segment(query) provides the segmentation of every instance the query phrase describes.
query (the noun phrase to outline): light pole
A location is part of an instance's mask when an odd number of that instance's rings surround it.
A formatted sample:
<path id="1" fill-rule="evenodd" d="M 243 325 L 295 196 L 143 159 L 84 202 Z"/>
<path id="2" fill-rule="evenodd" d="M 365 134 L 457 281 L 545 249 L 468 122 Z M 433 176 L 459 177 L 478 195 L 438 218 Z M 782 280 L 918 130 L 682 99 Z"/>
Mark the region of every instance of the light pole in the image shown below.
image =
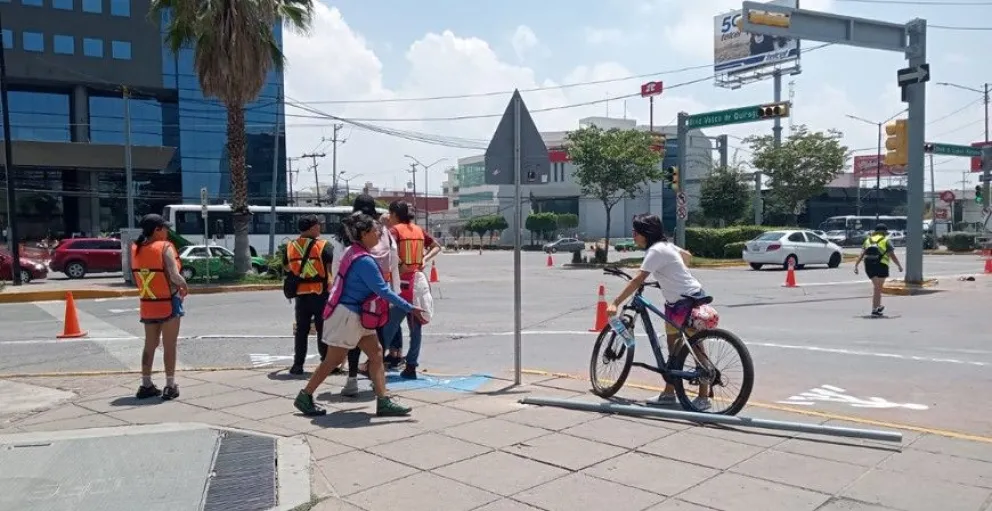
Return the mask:
<path id="1" fill-rule="evenodd" d="M 902 110 L 883 121 L 877 122 L 866 119 L 853 115 L 847 114 L 846 117 L 868 124 L 877 126 L 877 144 L 876 167 L 876 182 L 874 204 L 875 215 L 877 224 L 879 220 L 880 214 L 879 198 L 880 194 L 880 178 L 882 162 L 882 131 L 885 124 L 906 111 Z M 857 212 L 860 216 L 861 201 L 860 194 L 860 176 L 858 179 L 858 187 Z"/>
<path id="2" fill-rule="evenodd" d="M 425 218 L 425 224 L 429 231 L 429 203 L 428 180 L 428 170 L 439 163 L 447 160 L 447 158 L 440 158 L 429 165 L 425 165 L 416 158 L 410 155 L 405 155 L 403 156 L 413 161 L 412 168 L 414 187 L 414 208 L 416 211 L 416 166 L 418 165 L 423 168 L 424 176 L 424 188 L 425 202 L 424 206 Z"/>
<path id="3" fill-rule="evenodd" d="M 360 174 L 350 175 L 349 173 L 348 177 L 345 177 L 346 171 L 339 171 L 339 179 L 345 181 L 346 191 L 345 198 L 349 198 L 351 194 L 350 191 L 350 181 L 356 179 L 360 178 L 363 174 L 359 173 Z"/>
<path id="4" fill-rule="evenodd" d="M 989 111 L 990 99 L 990 83 L 984 83 L 982 89 L 973 88 L 953 83 L 945 82 L 937 82 L 937 85 L 952 87 L 981 94 L 983 98 L 984 108 L 984 139 L 985 145 L 989 145 L 990 139 Z M 992 207 L 992 197 L 989 196 L 992 188 L 992 183 L 990 183 L 990 173 L 992 173 L 992 169 L 987 168 L 983 168 L 984 190 L 984 205 L 986 209 Z"/>

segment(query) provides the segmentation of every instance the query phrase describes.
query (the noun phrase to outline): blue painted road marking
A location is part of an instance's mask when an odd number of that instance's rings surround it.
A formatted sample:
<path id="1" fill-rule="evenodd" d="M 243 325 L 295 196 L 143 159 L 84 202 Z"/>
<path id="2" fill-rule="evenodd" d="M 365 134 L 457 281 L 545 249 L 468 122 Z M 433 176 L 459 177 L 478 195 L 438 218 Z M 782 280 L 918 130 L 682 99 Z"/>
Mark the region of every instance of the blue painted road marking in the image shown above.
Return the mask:
<path id="1" fill-rule="evenodd" d="M 493 378 L 488 375 L 475 375 L 460 377 L 438 377 L 420 374 L 416 380 L 402 379 L 397 372 L 389 372 L 386 378 L 388 387 L 392 390 L 400 391 L 425 389 L 454 392 L 474 392 Z"/>

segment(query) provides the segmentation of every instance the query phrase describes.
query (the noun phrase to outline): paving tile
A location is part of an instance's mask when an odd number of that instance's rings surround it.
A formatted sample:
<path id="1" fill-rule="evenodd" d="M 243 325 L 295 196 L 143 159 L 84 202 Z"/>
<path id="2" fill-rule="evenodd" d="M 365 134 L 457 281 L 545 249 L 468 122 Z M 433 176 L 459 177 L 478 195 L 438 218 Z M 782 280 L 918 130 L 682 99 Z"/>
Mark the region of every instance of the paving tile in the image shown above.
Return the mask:
<path id="1" fill-rule="evenodd" d="M 393 394 L 398 395 L 401 399 L 405 399 L 434 404 L 460 400 L 471 393 L 451 391 L 447 389 L 415 388 L 417 389 L 404 390 L 392 392 Z"/>
<path id="2" fill-rule="evenodd" d="M 189 399 L 184 397 L 183 401 L 196 406 L 209 409 L 222 410 L 228 408 L 250 403 L 258 403 L 272 398 L 272 396 L 248 390 L 243 389 L 232 392 L 228 392 L 199 398 Z"/>
<path id="3" fill-rule="evenodd" d="M 261 393 L 280 396 L 295 390 L 297 392 L 306 385 L 306 380 L 298 379 L 272 379 L 266 374 L 262 374 L 231 381 L 225 381 L 225 385 L 256 391 Z"/>
<path id="4" fill-rule="evenodd" d="M 563 430 L 563 433 L 594 441 L 631 449 L 641 446 L 676 432 L 647 422 L 626 421 L 613 417 L 608 416 L 600 418 Z"/>
<path id="5" fill-rule="evenodd" d="M 135 407 L 127 410 L 116 412 L 111 412 L 106 415 L 131 424 L 153 424 L 169 422 L 181 422 L 191 415 L 204 411 L 203 409 L 177 401 L 167 401 L 155 400 L 157 404 Z"/>
<path id="6" fill-rule="evenodd" d="M 16 421 L 20 425 L 29 425 L 60 420 L 71 419 L 86 416 L 96 413 L 92 410 L 75 405 L 71 403 L 64 403 L 55 408 L 30 415 L 23 419 Z"/>
<path id="7" fill-rule="evenodd" d="M 228 393 L 238 391 L 238 388 L 220 384 L 207 382 L 192 386 L 187 386 L 182 378 L 177 378 L 177 383 L 180 387 L 181 399 L 187 401 L 205 398 Z M 127 395 L 133 396 L 135 390 L 131 390 Z"/>
<path id="8" fill-rule="evenodd" d="M 710 507 L 724 511 L 753 511 L 759 509 L 763 511 L 813 511 L 827 501 L 830 496 L 822 494 L 730 473 L 724 473 L 697 486 L 680 495 L 680 499 L 693 503 Z"/>
<path id="9" fill-rule="evenodd" d="M 460 425 L 445 429 L 441 432 L 446 435 L 493 448 L 501 448 L 521 442 L 525 442 L 532 439 L 550 434 L 550 431 L 503 420 L 498 418 L 491 418 Z"/>
<path id="10" fill-rule="evenodd" d="M 384 484 L 415 473 L 417 469 L 388 460 L 367 452 L 357 451 L 345 453 L 318 461 L 317 465 L 339 495 L 345 496 L 375 487 L 393 487 Z"/>
<path id="11" fill-rule="evenodd" d="M 640 447 L 638 450 L 647 453 L 691 463 L 719 469 L 726 469 L 754 456 L 765 449 L 734 442 L 692 434 L 690 430 L 670 435 Z"/>
<path id="12" fill-rule="evenodd" d="M 612 415 L 616 419 L 648 424 L 676 431 L 680 431 L 698 428 L 696 424 L 687 422 L 668 419 L 641 417 L 618 415 Z"/>
<path id="13" fill-rule="evenodd" d="M 265 373 L 259 370 L 223 370 L 219 371 L 196 371 L 183 374 L 190 378 L 208 382 L 218 382 L 235 381 L 244 378 Z"/>
<path id="14" fill-rule="evenodd" d="M 424 431 L 438 431 L 450 427 L 486 418 L 485 416 L 436 404 L 417 407 L 411 417 L 415 426 Z"/>
<path id="15" fill-rule="evenodd" d="M 892 509 L 847 499 L 838 498 L 834 498 L 816 511 L 896 511 Z"/>
<path id="16" fill-rule="evenodd" d="M 765 451 L 731 469 L 731 471 L 744 475 L 770 480 L 828 494 L 836 494 L 858 479 L 866 471 L 865 467 L 777 451 Z"/>
<path id="17" fill-rule="evenodd" d="M 313 507 L 310 511 L 364 511 L 362 509 L 336 497 L 330 497 L 320 502 Z"/>
<path id="18" fill-rule="evenodd" d="M 294 431 L 298 433 L 309 433 L 319 429 L 323 429 L 323 426 L 315 422 L 314 417 L 307 417 L 297 413 L 286 413 L 260 420 L 259 422 L 273 427 L 282 428 Z"/>
<path id="19" fill-rule="evenodd" d="M 487 416 L 496 416 L 524 409 L 525 405 L 520 404 L 515 397 L 483 395 L 475 395 L 467 398 L 443 403 L 444 406 L 462 410 Z"/>
<path id="20" fill-rule="evenodd" d="M 713 508 L 699 506 L 676 498 L 669 498 L 663 502 L 649 508 L 644 511 L 713 511 Z"/>
<path id="21" fill-rule="evenodd" d="M 413 426 L 413 422 L 408 419 L 377 420 L 366 417 L 363 421 L 353 422 L 336 427 L 332 426 L 326 426 L 313 430 L 310 434 L 338 443 L 346 445 L 354 448 L 363 449 L 417 435 L 423 432 Z M 317 420 L 318 425 L 324 424 Z"/>
<path id="22" fill-rule="evenodd" d="M 992 443 L 977 442 L 951 438 L 934 435 L 926 435 L 913 442 L 909 447 L 910 450 L 916 450 L 944 454 L 988 462 L 992 463 Z"/>
<path id="23" fill-rule="evenodd" d="M 263 401 L 224 408 L 223 412 L 254 420 L 260 420 L 265 419 L 279 415 L 290 415 L 295 411 L 292 401 L 279 397 L 268 399 Z"/>
<path id="24" fill-rule="evenodd" d="M 86 416 L 75 418 L 42 423 L 31 425 L 20 426 L 19 428 L 26 432 L 53 431 L 62 431 L 80 429 L 99 428 L 123 426 L 129 425 L 128 423 L 106 415 L 95 414 Z"/>
<path id="25" fill-rule="evenodd" d="M 552 434 L 503 448 L 507 452 L 572 470 L 579 470 L 624 453 L 624 449 L 597 443 L 563 434 Z"/>
<path id="26" fill-rule="evenodd" d="M 200 423 L 223 427 L 228 427 L 245 420 L 245 418 L 218 411 L 210 410 L 202 410 L 187 416 L 183 417 L 182 422 Z"/>
<path id="27" fill-rule="evenodd" d="M 499 499 L 498 496 L 431 473 L 423 472 L 388 484 L 379 486 L 351 496 L 347 499 L 362 507 L 371 510 L 403 509 L 405 511 L 438 511 L 439 499 L 442 499 L 444 511 L 468 511 Z"/>
<path id="28" fill-rule="evenodd" d="M 499 418 L 509 421 L 555 431 L 560 431 L 604 416 L 595 412 L 588 412 L 564 409 L 555 407 L 545 407 L 531 406 L 518 411 L 503 415 Z"/>
<path id="29" fill-rule="evenodd" d="M 98 412 L 103 413 L 117 411 L 121 411 L 135 407 L 150 404 L 148 400 L 138 400 L 134 397 L 135 389 L 128 389 L 121 387 L 117 387 L 103 391 L 84 399 L 76 400 L 73 404 Z"/>
<path id="30" fill-rule="evenodd" d="M 552 480 L 569 474 L 569 471 L 502 452 L 492 452 L 437 469 L 434 473 L 504 496 L 510 496 L 522 491 L 545 483 Z"/>
<path id="31" fill-rule="evenodd" d="M 891 445 L 887 446 L 881 446 L 856 439 L 829 439 L 795 438 L 774 446 L 775 450 L 853 464 L 871 468 L 898 451 L 898 448 Z"/>
<path id="32" fill-rule="evenodd" d="M 326 499 L 329 497 L 338 497 L 333 487 L 320 469 L 313 465 L 310 471 L 311 496 L 317 499 Z"/>
<path id="33" fill-rule="evenodd" d="M 574 511 L 580 509 L 621 509 L 640 510 L 662 501 L 664 497 L 582 474 L 576 473 L 517 494 L 513 498 L 549 511 Z"/>
<path id="34" fill-rule="evenodd" d="M 786 432 L 758 429 L 736 428 L 709 426 L 698 427 L 692 428 L 690 432 L 693 434 L 761 447 L 773 447 L 799 435 Z"/>
<path id="35" fill-rule="evenodd" d="M 231 425 L 230 427 L 243 430 L 259 432 L 272 435 L 287 437 L 295 436 L 299 434 L 300 432 L 273 424 L 267 423 L 262 421 L 244 420 Z"/>
<path id="36" fill-rule="evenodd" d="M 489 448 L 435 433 L 426 433 L 420 435 L 372 447 L 368 449 L 372 453 L 389 459 L 425 470 L 429 470 L 477 456 L 489 452 Z"/>
<path id="37" fill-rule="evenodd" d="M 351 447 L 336 443 L 323 438 L 312 435 L 304 435 L 305 440 L 308 442 L 311 450 L 311 455 L 315 460 L 319 461 L 329 457 L 352 451 Z"/>
<path id="38" fill-rule="evenodd" d="M 718 474 L 716 470 L 639 452 L 632 452 L 610 459 L 584 470 L 583 473 L 647 491 L 667 496 L 676 495 Z"/>
<path id="39" fill-rule="evenodd" d="M 537 386 L 542 387 L 547 387 L 576 392 L 584 394 L 591 394 L 592 387 L 590 382 L 586 380 L 582 380 L 571 378 L 556 378 L 540 382 Z"/>
<path id="40" fill-rule="evenodd" d="M 540 511 L 539 509 L 517 501 L 509 499 L 503 499 L 491 503 L 476 509 L 473 511 Z"/>
<path id="41" fill-rule="evenodd" d="M 901 453 L 896 453 L 876 468 L 893 471 L 911 473 L 935 479 L 968 485 L 992 489 L 992 463 L 947 455 L 920 451 L 908 450 Z"/>
<path id="42" fill-rule="evenodd" d="M 880 470 L 873 470 L 857 481 L 851 488 L 844 491 L 841 496 L 868 503 L 875 504 L 907 511 L 930 511 L 940 509 L 948 509 L 948 503 L 954 503 L 954 509 L 971 510 L 978 510 L 992 493 L 987 489 L 976 488 L 937 480 L 921 475 Z"/>

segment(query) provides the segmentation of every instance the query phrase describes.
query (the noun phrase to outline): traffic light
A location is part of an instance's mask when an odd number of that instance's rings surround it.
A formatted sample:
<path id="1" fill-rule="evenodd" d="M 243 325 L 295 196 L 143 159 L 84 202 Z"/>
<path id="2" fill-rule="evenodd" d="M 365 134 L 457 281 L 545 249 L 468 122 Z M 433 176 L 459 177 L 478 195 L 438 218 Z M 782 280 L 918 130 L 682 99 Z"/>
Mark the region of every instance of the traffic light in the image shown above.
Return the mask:
<path id="1" fill-rule="evenodd" d="M 769 119 L 785 117 L 789 116 L 789 102 L 778 102 L 776 103 L 771 103 L 758 106 L 758 119 Z"/>
<path id="2" fill-rule="evenodd" d="M 983 186 L 981 185 L 977 185 L 975 189 L 975 202 L 981 205 L 984 201 L 983 194 Z"/>
<path id="3" fill-rule="evenodd" d="M 679 170 L 677 166 L 671 166 L 666 169 L 665 174 L 665 182 L 673 189 L 678 189 L 680 181 Z"/>
<path id="4" fill-rule="evenodd" d="M 908 122 L 902 118 L 885 126 L 887 138 L 885 144 L 887 151 L 884 160 L 884 164 L 892 166 L 903 166 L 908 164 Z"/>

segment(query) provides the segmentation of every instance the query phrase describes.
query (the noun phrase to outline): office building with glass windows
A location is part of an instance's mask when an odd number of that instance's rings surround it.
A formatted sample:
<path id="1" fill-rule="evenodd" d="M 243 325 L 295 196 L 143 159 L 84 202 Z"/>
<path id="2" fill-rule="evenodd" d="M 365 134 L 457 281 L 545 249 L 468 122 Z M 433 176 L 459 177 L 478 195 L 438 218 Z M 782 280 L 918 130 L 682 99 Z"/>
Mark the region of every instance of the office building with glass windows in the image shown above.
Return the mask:
<path id="1" fill-rule="evenodd" d="M 226 108 L 215 100 L 204 98 L 194 68 L 192 49 L 174 53 L 162 43 L 166 19 L 149 19 L 147 0 L 0 0 L 2 12 L 2 40 L 7 66 L 13 165 L 18 198 L 14 212 L 22 238 L 30 240 L 47 236 L 98 235 L 127 227 L 126 168 L 129 155 L 132 170 L 135 214 L 161 213 L 165 204 L 200 203 L 200 188 L 206 188 L 212 203 L 231 201 L 226 145 Z M 272 71 L 258 100 L 246 107 L 249 204 L 268 204 L 272 193 L 273 157 L 277 157 L 277 198 L 286 201 L 285 134 L 281 93 L 283 82 L 282 71 Z M 5 194 L 0 194 L 0 233 L 9 223 Z M 276 36 L 282 44 L 281 27 L 276 26 Z"/>

